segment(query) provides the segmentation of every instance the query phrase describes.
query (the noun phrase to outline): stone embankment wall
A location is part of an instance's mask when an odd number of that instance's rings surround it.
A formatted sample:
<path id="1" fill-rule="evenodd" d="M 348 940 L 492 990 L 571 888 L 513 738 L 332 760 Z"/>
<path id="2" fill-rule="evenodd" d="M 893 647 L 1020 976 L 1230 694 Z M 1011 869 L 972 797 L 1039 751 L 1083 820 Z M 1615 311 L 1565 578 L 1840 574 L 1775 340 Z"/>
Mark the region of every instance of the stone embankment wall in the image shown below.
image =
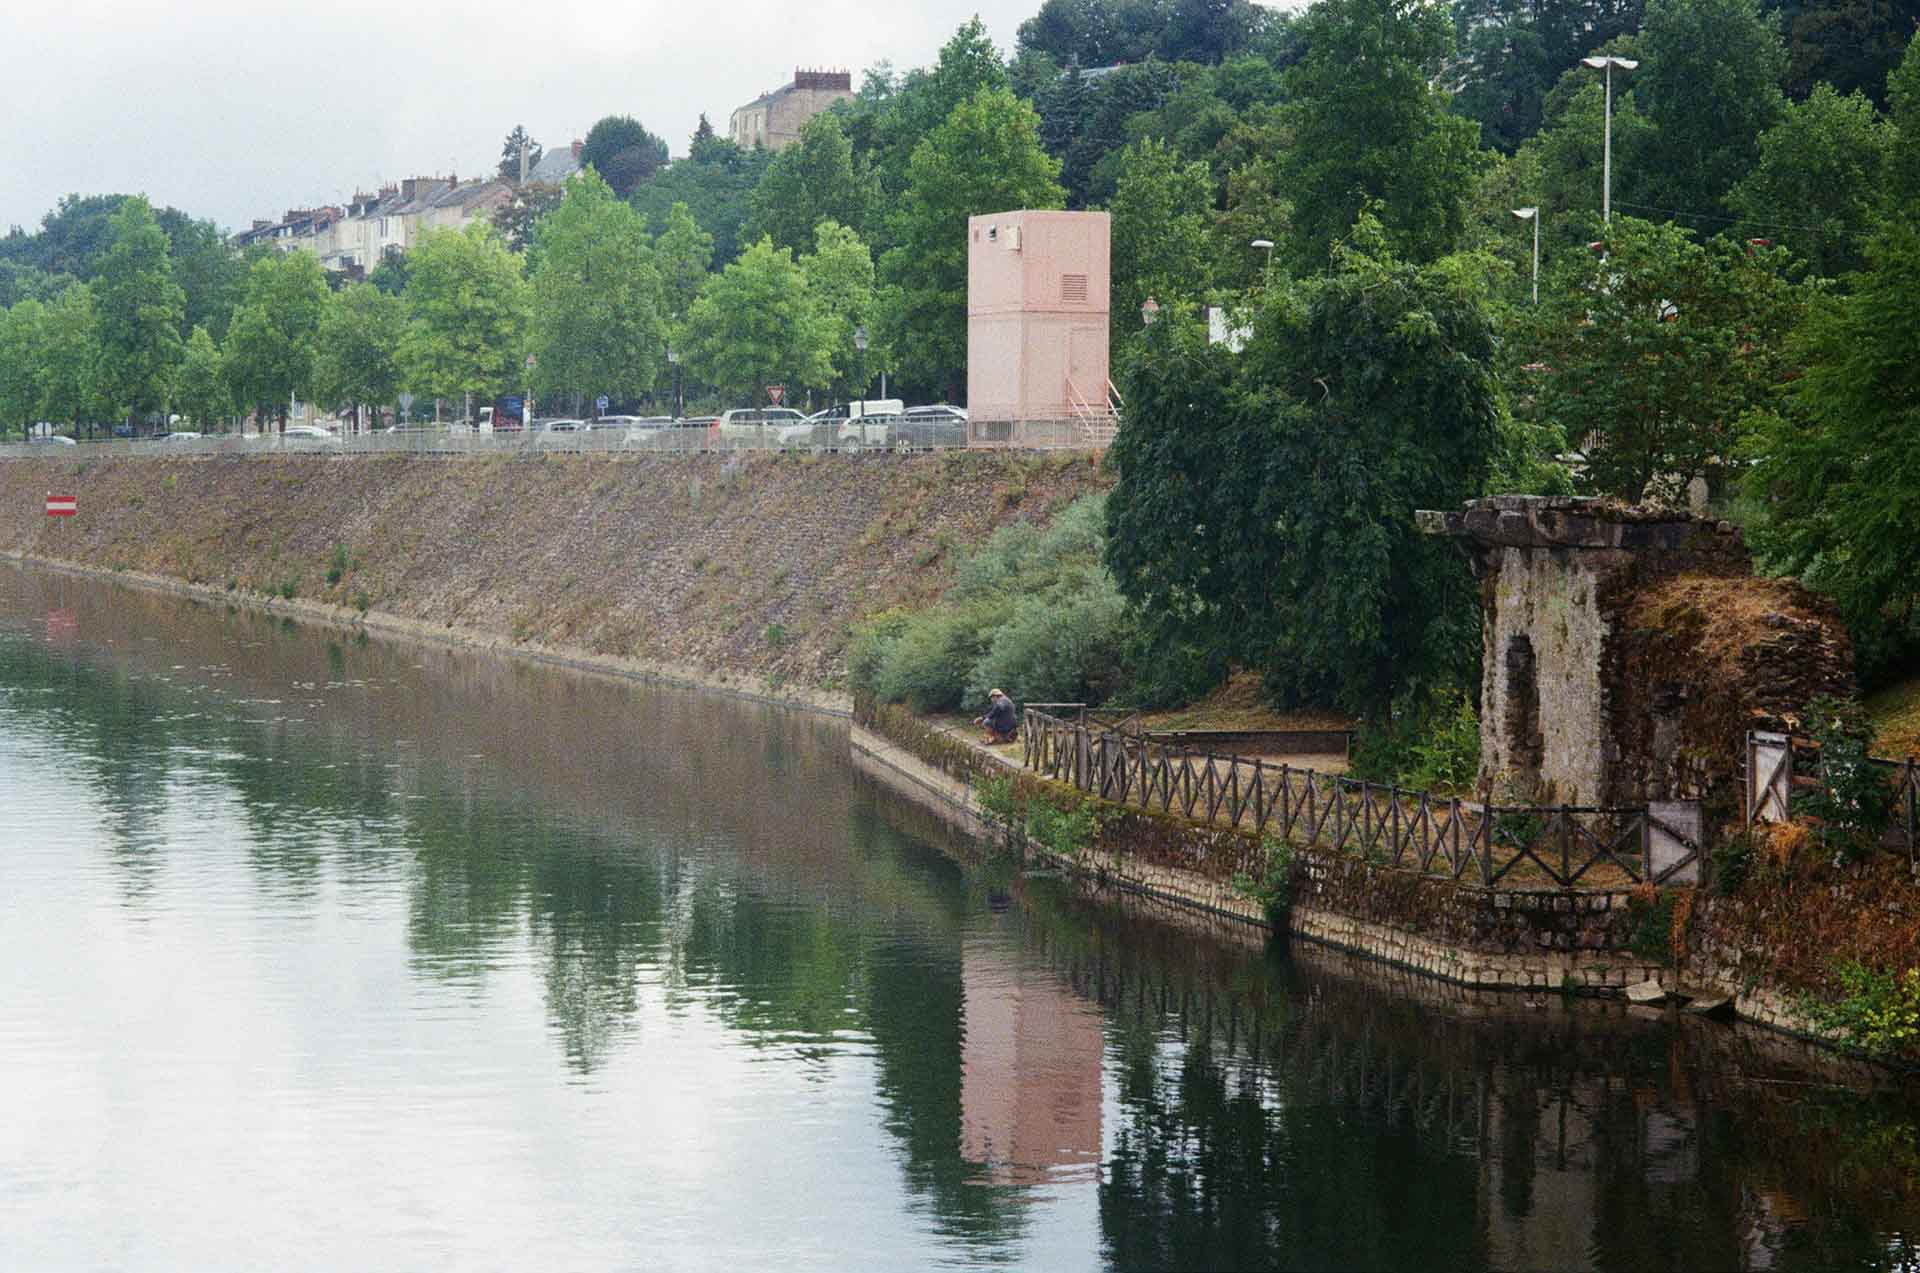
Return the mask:
<path id="1" fill-rule="evenodd" d="M 1289 884 L 1292 898 L 1288 921 L 1292 934 L 1466 986 L 1611 992 L 1664 974 L 1665 934 L 1652 954 L 1638 954 L 1649 899 L 1623 891 L 1562 892 L 1488 888 L 1389 867 L 1320 848 L 1294 846 Z M 894 786 L 980 834 L 1004 836 L 980 808 L 975 787 L 984 779 L 1008 779 L 1016 796 L 1073 808 L 1093 803 L 1102 813 L 1098 840 L 1076 860 L 1050 862 L 1084 875 L 1097 885 L 1250 926 L 1265 927 L 1270 921 L 1262 904 L 1234 879 L 1258 880 L 1266 870 L 1272 845 L 1244 831 L 1194 823 L 1179 817 L 1096 800 L 1069 786 L 1042 779 L 913 716 L 902 707 L 856 704 L 853 747 L 870 771 L 886 771 Z M 1045 854 L 1037 845 L 1025 844 L 1029 857 Z"/>
<path id="2" fill-rule="evenodd" d="M 1108 483 L 1088 454 L 957 453 L 918 456 L 700 455 L 495 457 L 454 460 L 412 456 L 39 459 L 0 462 L 0 552 L 195 585 L 211 592 L 445 636 L 580 658 L 684 680 L 796 697 L 843 696 L 844 654 L 857 619 L 890 606 L 922 603 L 947 585 L 955 558 L 1001 525 L 1023 518 L 1043 523 L 1075 496 Z M 53 525 L 42 510 L 48 491 L 78 496 L 80 515 Z"/>

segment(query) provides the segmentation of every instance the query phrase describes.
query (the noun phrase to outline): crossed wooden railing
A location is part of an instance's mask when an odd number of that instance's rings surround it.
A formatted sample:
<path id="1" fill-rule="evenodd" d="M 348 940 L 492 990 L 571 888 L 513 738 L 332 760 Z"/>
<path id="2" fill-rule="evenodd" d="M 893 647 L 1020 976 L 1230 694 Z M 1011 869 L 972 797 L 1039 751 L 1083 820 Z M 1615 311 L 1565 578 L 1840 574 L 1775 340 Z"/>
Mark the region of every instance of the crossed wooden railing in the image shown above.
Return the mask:
<path id="1" fill-rule="evenodd" d="M 1643 806 L 1622 807 L 1490 805 L 1329 774 L 1254 757 L 1224 756 L 1098 728 L 1029 707 L 1022 717 L 1023 760 L 1030 769 L 1105 800 L 1357 854 L 1379 864 L 1516 887 L 1549 883 L 1558 887 L 1670 881 L 1687 872 L 1697 877 L 1704 864 L 1699 846 Z"/>

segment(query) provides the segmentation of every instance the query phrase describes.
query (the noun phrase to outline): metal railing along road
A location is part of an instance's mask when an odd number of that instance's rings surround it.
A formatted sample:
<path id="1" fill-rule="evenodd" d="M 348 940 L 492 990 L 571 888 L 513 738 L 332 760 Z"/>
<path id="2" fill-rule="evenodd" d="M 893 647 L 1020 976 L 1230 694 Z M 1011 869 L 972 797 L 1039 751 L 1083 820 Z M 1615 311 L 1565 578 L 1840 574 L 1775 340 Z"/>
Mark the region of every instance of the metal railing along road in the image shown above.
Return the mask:
<path id="1" fill-rule="evenodd" d="M 727 437 L 710 427 L 624 427 L 550 431 L 542 429 L 481 431 L 433 426 L 319 436 L 275 432 L 82 441 L 73 446 L 44 442 L 0 444 L 0 458 L 263 456 L 292 454 L 335 455 L 535 456 L 557 454 L 625 456 L 773 451 L 824 454 L 904 453 L 976 449 L 1098 450 L 1106 439 L 1089 434 L 1081 421 L 973 421 L 963 439 L 931 434 L 893 438 L 884 442 L 843 441 L 819 427 L 802 437 L 782 439 L 775 428 Z"/>

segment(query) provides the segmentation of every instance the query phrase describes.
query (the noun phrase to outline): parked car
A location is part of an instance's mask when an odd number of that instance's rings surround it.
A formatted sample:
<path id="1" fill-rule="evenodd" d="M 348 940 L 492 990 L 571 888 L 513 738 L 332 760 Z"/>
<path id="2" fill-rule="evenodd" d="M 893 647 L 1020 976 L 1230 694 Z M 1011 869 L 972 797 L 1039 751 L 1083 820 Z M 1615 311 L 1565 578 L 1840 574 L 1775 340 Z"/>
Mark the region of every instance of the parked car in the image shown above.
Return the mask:
<path id="1" fill-rule="evenodd" d="M 544 434 L 574 433 L 587 431 L 589 425 L 584 420 L 572 418 L 558 418 L 544 421 L 539 425 L 539 431 Z"/>
<path id="2" fill-rule="evenodd" d="M 31 444 L 49 444 L 63 446 L 76 446 L 75 440 L 68 436 L 57 434 L 32 435 L 26 440 Z"/>
<path id="3" fill-rule="evenodd" d="M 126 422 L 120 422 L 113 425 L 112 432 L 115 439 L 131 439 L 135 437 L 135 430 L 133 425 Z"/>
<path id="4" fill-rule="evenodd" d="M 318 444 L 340 444 L 341 440 L 337 435 L 322 427 L 315 425 L 295 425 L 286 425 L 280 436 L 285 442 L 305 445 Z"/>
<path id="5" fill-rule="evenodd" d="M 910 408 L 900 416 L 893 429 L 893 445 L 906 448 L 965 447 L 968 443 L 968 418 L 965 409 L 943 404 Z"/>
<path id="6" fill-rule="evenodd" d="M 724 442 L 772 444 L 776 439 L 778 430 L 784 426 L 805 423 L 805 417 L 797 410 L 782 407 L 732 409 L 720 416 L 716 427 L 718 438 Z"/>
<path id="7" fill-rule="evenodd" d="M 198 440 L 203 436 L 199 431 L 173 431 L 163 436 L 165 442 L 172 443 L 190 443 Z"/>

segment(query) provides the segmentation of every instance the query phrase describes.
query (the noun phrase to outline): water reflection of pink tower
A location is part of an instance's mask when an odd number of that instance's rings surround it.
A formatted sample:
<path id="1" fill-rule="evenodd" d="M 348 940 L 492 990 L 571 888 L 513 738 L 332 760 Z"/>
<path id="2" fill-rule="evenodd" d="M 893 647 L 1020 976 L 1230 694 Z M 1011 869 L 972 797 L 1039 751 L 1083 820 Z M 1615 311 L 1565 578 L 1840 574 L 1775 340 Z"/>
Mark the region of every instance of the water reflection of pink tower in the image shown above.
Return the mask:
<path id="1" fill-rule="evenodd" d="M 1023 437 L 1020 425 L 1029 422 L 1070 422 L 1109 416 L 1110 219 L 1107 213 L 1026 210 L 971 217 L 968 232 L 968 408 L 978 442 L 1009 441 Z"/>
<path id="2" fill-rule="evenodd" d="M 1033 1184 L 1060 1168 L 1094 1168 L 1101 1160 L 1103 1030 L 1099 1010 L 1045 973 L 1022 966 L 1016 953 L 995 946 L 989 938 L 976 937 L 963 944 L 964 1038 L 962 1052 L 962 1153 L 967 1159 L 987 1165 L 996 1183 Z"/>

